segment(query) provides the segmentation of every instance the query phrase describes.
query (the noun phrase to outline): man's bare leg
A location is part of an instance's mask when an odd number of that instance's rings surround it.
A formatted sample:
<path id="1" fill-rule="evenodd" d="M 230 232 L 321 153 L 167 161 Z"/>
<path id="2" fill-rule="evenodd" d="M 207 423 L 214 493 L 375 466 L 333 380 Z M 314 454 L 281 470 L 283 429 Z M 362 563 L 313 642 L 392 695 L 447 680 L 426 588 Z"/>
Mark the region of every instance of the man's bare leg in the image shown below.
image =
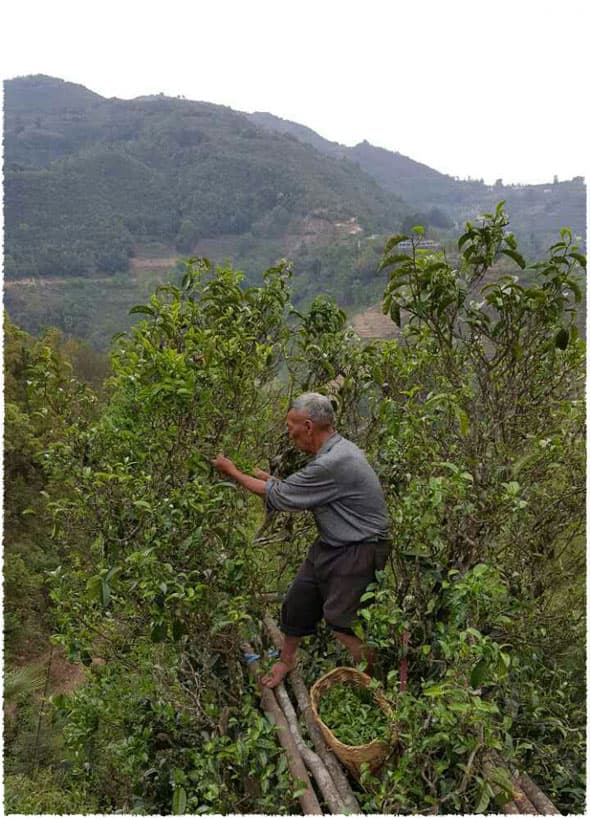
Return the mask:
<path id="1" fill-rule="evenodd" d="M 261 678 L 261 683 L 269 688 L 273 688 L 283 681 L 286 675 L 295 668 L 297 650 L 302 638 L 292 636 L 284 635 L 283 644 L 279 660 L 273 665 L 268 674 Z"/>
<path id="2" fill-rule="evenodd" d="M 339 631 L 332 631 L 333 635 L 348 649 L 356 665 L 364 660 L 367 664 L 366 669 L 367 674 L 372 675 L 375 657 L 374 651 L 366 646 L 358 637 Z"/>

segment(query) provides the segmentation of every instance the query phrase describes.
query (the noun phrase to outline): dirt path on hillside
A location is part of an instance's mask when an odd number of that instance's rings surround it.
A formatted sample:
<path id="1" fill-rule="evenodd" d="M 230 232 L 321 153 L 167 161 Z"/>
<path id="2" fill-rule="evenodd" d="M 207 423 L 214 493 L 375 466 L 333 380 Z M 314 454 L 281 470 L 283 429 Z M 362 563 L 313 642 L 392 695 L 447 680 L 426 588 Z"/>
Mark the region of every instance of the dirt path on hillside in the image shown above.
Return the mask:
<path id="1" fill-rule="evenodd" d="M 359 313 L 352 317 L 350 324 L 357 334 L 363 338 L 376 338 L 389 339 L 399 336 L 399 329 L 393 322 L 389 316 L 384 315 L 380 305 L 374 305 Z"/>
<path id="2" fill-rule="evenodd" d="M 45 676 L 49 672 L 48 687 L 48 695 L 63 693 L 69 693 L 81 685 L 87 678 L 87 669 L 82 663 L 69 663 L 62 647 L 52 647 L 40 654 L 33 656 L 26 656 L 22 655 L 18 658 L 20 662 L 15 667 L 20 669 L 29 668 L 37 669 Z"/>
<path id="3" fill-rule="evenodd" d="M 147 258 L 133 257 L 129 259 L 129 268 L 131 271 L 152 270 L 169 269 L 174 267 L 178 260 L 179 256 L 173 256 L 175 257 L 153 258 Z"/>

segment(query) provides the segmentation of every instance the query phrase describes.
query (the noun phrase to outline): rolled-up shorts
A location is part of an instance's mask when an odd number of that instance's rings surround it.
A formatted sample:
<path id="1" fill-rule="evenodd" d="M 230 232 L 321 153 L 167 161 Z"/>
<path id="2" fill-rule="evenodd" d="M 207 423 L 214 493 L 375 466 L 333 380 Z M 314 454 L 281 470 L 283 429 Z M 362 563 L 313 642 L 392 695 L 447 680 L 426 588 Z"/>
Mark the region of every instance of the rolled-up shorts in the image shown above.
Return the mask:
<path id="1" fill-rule="evenodd" d="M 375 572 L 384 568 L 392 545 L 390 540 L 379 540 L 338 547 L 331 546 L 317 539 L 311 546 L 308 554 L 286 595 L 281 609 L 281 631 L 288 636 L 306 636 L 315 633 L 318 622 L 323 618 L 331 630 L 352 634 L 351 627 L 360 605 L 360 600 L 368 585 L 375 580 Z"/>

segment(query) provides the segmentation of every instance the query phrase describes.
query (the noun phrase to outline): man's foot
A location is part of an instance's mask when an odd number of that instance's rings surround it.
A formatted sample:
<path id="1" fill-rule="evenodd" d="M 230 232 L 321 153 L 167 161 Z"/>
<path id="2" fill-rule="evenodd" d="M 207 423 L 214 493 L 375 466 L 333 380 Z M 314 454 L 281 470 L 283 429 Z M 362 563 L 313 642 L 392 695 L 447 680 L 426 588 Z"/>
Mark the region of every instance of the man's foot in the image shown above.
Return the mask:
<path id="1" fill-rule="evenodd" d="M 283 660 L 278 660 L 273 666 L 268 673 L 260 679 L 261 684 L 269 688 L 274 688 L 282 682 L 288 673 L 289 673 L 295 668 L 295 663 L 288 663 Z"/>

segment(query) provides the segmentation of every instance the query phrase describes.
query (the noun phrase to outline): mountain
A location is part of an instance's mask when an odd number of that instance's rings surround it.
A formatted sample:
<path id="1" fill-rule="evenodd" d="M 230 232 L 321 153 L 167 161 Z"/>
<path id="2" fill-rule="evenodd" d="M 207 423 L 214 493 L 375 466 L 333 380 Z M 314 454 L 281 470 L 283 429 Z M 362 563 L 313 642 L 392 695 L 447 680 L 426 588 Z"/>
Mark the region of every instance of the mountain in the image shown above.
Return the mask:
<path id="1" fill-rule="evenodd" d="M 399 153 L 376 147 L 365 140 L 354 147 L 349 147 L 325 139 L 311 129 L 267 113 L 256 112 L 245 115 L 255 124 L 268 130 L 291 135 L 302 141 L 310 143 L 327 156 L 349 159 L 373 177 L 385 189 L 394 192 L 414 207 L 422 207 L 432 196 L 448 198 L 461 189 L 461 184 L 454 179 Z"/>
<path id="2" fill-rule="evenodd" d="M 477 215 L 494 209 L 498 201 L 504 200 L 511 219 L 511 227 L 527 251 L 534 254 L 540 253 L 555 240 L 561 227 L 568 226 L 585 244 L 586 214 L 586 185 L 581 176 L 569 181 L 559 182 L 555 181 L 537 185 L 504 185 L 500 179 L 493 185 L 487 185 L 481 180 L 461 180 L 439 172 L 402 154 L 371 145 L 366 140 L 351 148 L 326 140 L 308 128 L 268 113 L 257 112 L 247 115 L 251 122 L 267 130 L 290 135 L 312 145 L 327 156 L 346 159 L 355 163 L 383 188 L 402 198 L 414 210 L 408 223 L 427 223 L 438 229 L 454 225 L 458 230 L 465 221 L 474 219 Z"/>
<path id="3" fill-rule="evenodd" d="M 32 275 L 110 273 L 126 269 L 137 246 L 157 242 L 187 254 L 201 239 L 252 234 L 262 241 L 290 235 L 332 235 L 334 226 L 349 225 L 365 234 L 384 232 L 397 228 L 409 209 L 396 195 L 383 189 L 353 161 L 325 156 L 306 142 L 253 125 L 245 115 L 222 106 L 155 95 L 132 100 L 106 99 L 77 85 L 41 75 L 5 81 L 5 187 L 6 277 L 13 278 Z"/>
<path id="4" fill-rule="evenodd" d="M 4 129 L 5 303 L 14 320 L 33 333 L 50 324 L 107 348 L 111 334 L 127 327 L 129 307 L 149 296 L 149 288 L 162 281 L 180 258 L 201 254 L 220 264 L 230 259 L 252 283 L 281 256 L 294 260 L 293 291 L 295 302 L 308 301 L 320 291 L 333 296 L 345 307 L 370 306 L 382 296 L 384 279 L 378 268 L 385 239 L 390 234 L 422 223 L 429 238 L 452 251 L 463 225 L 503 200 L 524 254 L 539 257 L 558 237 L 561 226 L 570 226 L 584 245 L 586 190 L 583 178 L 540 185 L 486 185 L 481 181 L 457 180 L 402 155 L 364 142 L 350 148 L 325 139 L 308 127 L 259 112 L 249 114 L 211 103 L 154 95 L 130 100 L 108 99 L 82 86 L 40 74 L 6 81 Z"/>

